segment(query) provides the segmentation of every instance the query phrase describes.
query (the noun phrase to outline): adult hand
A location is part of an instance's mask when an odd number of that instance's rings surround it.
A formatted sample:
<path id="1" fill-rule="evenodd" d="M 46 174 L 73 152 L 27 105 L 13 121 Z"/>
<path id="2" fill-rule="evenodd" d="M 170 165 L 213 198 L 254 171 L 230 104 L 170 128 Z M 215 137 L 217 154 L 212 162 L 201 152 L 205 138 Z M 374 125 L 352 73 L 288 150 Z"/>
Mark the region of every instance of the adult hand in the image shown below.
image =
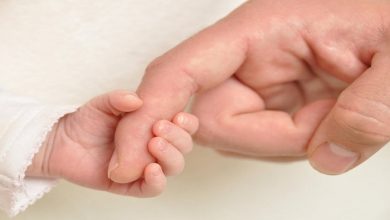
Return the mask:
<path id="1" fill-rule="evenodd" d="M 223 150 L 253 156 L 302 156 L 309 152 L 309 157 L 314 167 L 325 173 L 336 174 L 344 172 L 361 163 L 383 146 L 389 139 L 390 130 L 389 119 L 390 89 L 387 85 L 390 79 L 389 71 L 390 43 L 390 2 L 379 0 L 251 0 L 217 23 L 207 28 L 155 60 L 147 69 L 143 80 L 137 92 L 144 101 L 144 106 L 139 110 L 127 116 L 120 122 L 117 133 L 129 132 L 126 138 L 116 140 L 117 148 L 110 165 L 112 181 L 129 182 L 139 177 L 145 165 L 153 161 L 150 155 L 146 161 L 138 158 L 147 158 L 147 142 L 152 136 L 151 127 L 158 119 L 170 119 L 184 108 L 193 94 L 200 93 L 192 109 L 200 117 L 201 125 L 198 137 L 202 142 Z M 128 173 L 128 167 L 137 167 L 140 172 Z"/>
<path id="2" fill-rule="evenodd" d="M 219 23 L 210 28 L 236 35 L 238 40 L 245 37 L 248 45 L 245 59 L 232 77 L 217 87 L 202 93 L 194 100 L 193 111 L 199 117 L 201 126 L 197 136 L 200 142 L 232 155 L 236 154 L 260 158 L 299 157 L 308 154 L 311 164 L 323 173 L 334 174 L 343 173 L 363 162 L 377 151 L 389 140 L 390 134 L 389 116 L 390 90 L 387 85 L 390 79 L 390 33 L 387 27 L 390 23 L 388 13 L 390 2 L 376 1 L 271 1 L 259 0 L 249 2 Z M 230 31 L 222 26 L 230 22 Z M 239 23 L 240 27 L 236 31 L 234 23 Z M 223 36 L 217 36 L 223 42 Z"/>

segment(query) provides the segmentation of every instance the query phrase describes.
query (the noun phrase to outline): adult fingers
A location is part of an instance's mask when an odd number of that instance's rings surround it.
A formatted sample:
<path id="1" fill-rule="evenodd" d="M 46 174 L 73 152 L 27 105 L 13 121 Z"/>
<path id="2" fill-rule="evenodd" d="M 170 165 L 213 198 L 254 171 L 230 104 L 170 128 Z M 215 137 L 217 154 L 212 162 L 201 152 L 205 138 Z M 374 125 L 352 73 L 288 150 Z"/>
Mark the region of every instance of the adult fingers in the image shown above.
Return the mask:
<path id="1" fill-rule="evenodd" d="M 117 128 L 116 139 L 116 148 L 113 157 L 110 162 L 109 171 L 109 176 L 113 181 L 121 183 L 131 182 L 137 179 L 142 175 L 142 171 L 146 165 L 154 160 L 147 151 L 147 143 L 152 137 L 152 127 L 155 122 L 161 119 L 171 120 L 176 114 L 184 109 L 190 98 L 196 92 L 215 86 L 233 75 L 245 60 L 247 46 L 245 37 L 240 35 L 242 31 L 231 29 L 242 26 L 237 24 L 231 25 L 228 18 L 222 21 L 206 29 L 157 59 L 148 67 L 142 82 L 137 92 L 144 102 L 143 107 L 136 112 L 127 115 L 122 119 Z"/>
<path id="2" fill-rule="evenodd" d="M 340 95 L 335 106 L 317 130 L 310 144 L 309 151 L 310 161 L 313 167 L 322 172 L 328 174 L 341 174 L 357 166 L 369 158 L 390 140 L 390 89 L 389 85 L 390 79 L 390 45 L 387 48 L 380 51 L 373 56 L 371 67 L 367 70 Z"/>
<path id="3" fill-rule="evenodd" d="M 233 152 L 252 157 L 295 156 L 301 156 L 305 155 L 307 146 L 313 133 L 318 125 L 331 107 L 334 102 L 328 101 L 318 101 L 304 107 L 293 116 L 283 111 L 274 111 L 265 109 L 265 105 L 261 97 L 255 92 L 232 77 L 219 86 L 202 94 L 196 98 L 193 107 L 193 113 L 200 119 L 200 128 L 196 135 L 196 140 L 219 150 Z"/>

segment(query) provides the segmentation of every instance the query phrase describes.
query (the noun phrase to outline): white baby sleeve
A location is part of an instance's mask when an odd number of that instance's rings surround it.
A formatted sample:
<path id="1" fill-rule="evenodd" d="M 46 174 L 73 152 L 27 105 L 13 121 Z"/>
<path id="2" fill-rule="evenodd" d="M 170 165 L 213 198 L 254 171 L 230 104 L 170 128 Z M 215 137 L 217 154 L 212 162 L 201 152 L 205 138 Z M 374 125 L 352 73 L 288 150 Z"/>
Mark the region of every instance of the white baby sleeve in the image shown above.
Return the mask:
<path id="1" fill-rule="evenodd" d="M 11 95 L 4 92 L 0 91 L 0 209 L 4 210 L 10 216 L 14 216 L 24 210 L 47 192 L 54 186 L 56 181 L 52 179 L 36 178 L 25 177 L 26 168 L 31 164 L 33 156 L 37 153 L 47 134 L 55 123 L 65 114 L 75 111 L 76 107 L 62 106 L 53 106 L 40 104 L 28 98 Z"/>

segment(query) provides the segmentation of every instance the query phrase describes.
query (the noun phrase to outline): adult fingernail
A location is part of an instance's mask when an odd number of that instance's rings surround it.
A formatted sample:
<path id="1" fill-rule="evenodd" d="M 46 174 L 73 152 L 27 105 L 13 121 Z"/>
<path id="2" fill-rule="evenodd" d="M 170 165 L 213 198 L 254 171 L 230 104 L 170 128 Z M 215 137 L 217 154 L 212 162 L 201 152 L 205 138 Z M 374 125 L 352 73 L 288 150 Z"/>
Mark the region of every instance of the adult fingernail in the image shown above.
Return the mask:
<path id="1" fill-rule="evenodd" d="M 343 173 L 349 170 L 354 167 L 360 156 L 358 153 L 351 151 L 344 147 L 333 143 L 326 142 L 322 144 L 312 153 L 310 157 L 310 161 L 313 167 L 321 172 L 328 174 L 334 174 L 334 175 Z"/>

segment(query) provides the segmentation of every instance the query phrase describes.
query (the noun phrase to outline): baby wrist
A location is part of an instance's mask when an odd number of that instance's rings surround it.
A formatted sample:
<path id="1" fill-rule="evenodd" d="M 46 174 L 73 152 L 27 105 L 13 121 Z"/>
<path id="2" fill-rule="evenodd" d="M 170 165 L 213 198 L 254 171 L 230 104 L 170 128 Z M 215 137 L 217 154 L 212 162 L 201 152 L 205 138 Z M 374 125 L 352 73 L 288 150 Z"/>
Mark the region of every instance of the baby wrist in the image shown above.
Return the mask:
<path id="1" fill-rule="evenodd" d="M 62 123 L 62 118 L 60 121 L 53 125 L 52 129 L 47 135 L 45 140 L 41 146 L 39 152 L 35 155 L 31 164 L 27 169 L 26 172 L 26 176 L 33 177 L 57 177 L 52 173 L 56 173 L 52 170 L 53 164 L 51 164 L 52 161 L 50 160 L 53 150 L 58 144 L 58 138 L 56 138 L 60 135 L 58 133 L 59 131 L 60 123 Z"/>

